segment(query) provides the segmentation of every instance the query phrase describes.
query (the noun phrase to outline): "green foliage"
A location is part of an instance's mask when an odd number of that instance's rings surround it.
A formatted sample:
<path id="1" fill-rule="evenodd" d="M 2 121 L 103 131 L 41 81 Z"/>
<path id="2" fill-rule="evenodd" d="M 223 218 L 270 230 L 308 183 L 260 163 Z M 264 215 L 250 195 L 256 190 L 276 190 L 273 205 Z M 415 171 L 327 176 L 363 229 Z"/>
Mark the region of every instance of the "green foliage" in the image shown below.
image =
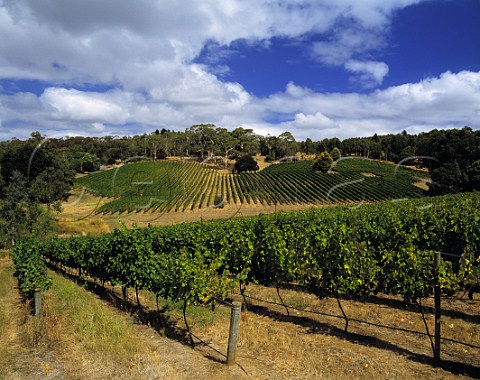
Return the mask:
<path id="1" fill-rule="evenodd" d="M 323 175 L 312 170 L 310 161 L 292 162 L 272 165 L 258 172 L 241 173 L 233 175 L 220 173 L 204 165 L 194 162 L 170 161 L 152 161 L 127 164 L 117 169 L 95 173 L 78 179 L 77 186 L 83 186 L 93 194 L 114 198 L 97 210 L 101 212 L 129 212 L 153 210 L 166 212 L 209 207 L 218 207 L 215 197 L 224 199 L 223 205 L 235 203 L 254 202 L 266 205 L 308 203 L 325 203 L 351 201 L 372 201 L 390 199 L 416 198 L 423 195 L 423 191 L 412 184 L 418 181 L 417 177 L 427 174 L 368 159 L 351 158 L 340 160 L 335 166 L 335 175 Z M 363 176 L 364 171 L 375 175 L 370 177 Z"/>
<path id="2" fill-rule="evenodd" d="M 26 178 L 19 171 L 14 171 L 10 179 L 9 185 L 6 187 L 3 201 L 0 202 L 0 244 L 4 246 L 14 246 L 19 238 L 32 235 L 42 237 L 49 233 L 53 227 L 53 221 L 49 213 L 41 208 L 39 203 L 29 198 Z"/>
<path id="3" fill-rule="evenodd" d="M 468 190 L 473 191 L 471 190 L 480 191 L 480 160 L 476 160 L 478 161 L 473 162 L 473 164 L 468 167 L 467 172 L 467 178 L 468 178 L 466 186 Z"/>
<path id="4" fill-rule="evenodd" d="M 245 155 L 239 158 L 238 158 L 236 162 L 234 167 L 236 172 L 238 173 L 250 171 L 257 171 L 259 168 L 258 164 L 254 158 L 249 155 Z"/>
<path id="5" fill-rule="evenodd" d="M 38 132 L 33 132 L 30 139 L 23 141 L 14 139 L 6 143 L 0 144 L 0 196 L 0 239 L 14 244 L 18 236 L 27 235 L 34 232 L 44 234 L 43 228 L 48 219 L 45 212 L 40 208 L 39 203 L 46 203 L 50 205 L 62 199 L 64 195 L 73 185 L 74 172 L 68 169 L 70 162 L 62 157 L 50 144 L 51 140 L 47 140 Z"/>
<path id="6" fill-rule="evenodd" d="M 480 194 L 475 193 L 400 202 L 388 202 L 354 208 L 340 207 L 239 219 L 130 230 L 120 229 L 108 235 L 67 239 L 54 239 L 44 243 L 31 240 L 32 246 L 24 248 L 21 252 L 41 251 L 46 258 L 56 264 L 78 269 L 93 278 L 140 289 L 147 289 L 166 299 L 204 305 L 224 296 L 239 281 L 246 283 L 252 281 L 266 285 L 288 283 L 303 287 L 319 297 L 340 293 L 353 297 L 360 297 L 380 291 L 390 294 L 400 294 L 409 302 L 432 294 L 434 285 L 433 256 L 435 251 L 448 252 L 442 258 L 439 275 L 442 291 L 448 294 L 478 284 L 480 272 L 480 216 Z"/>
<path id="7" fill-rule="evenodd" d="M 338 147 L 334 147 L 331 152 L 331 156 L 333 160 L 333 161 L 337 161 L 341 156 L 341 151 Z"/>
<path id="8" fill-rule="evenodd" d="M 67 191 L 73 186 L 73 181 L 70 173 L 58 168 L 48 167 L 34 179 L 29 188 L 30 197 L 44 204 L 50 204 L 62 200 Z"/>
<path id="9" fill-rule="evenodd" d="M 48 167 L 58 167 L 59 165 L 58 160 L 54 152 L 41 145 L 42 140 L 32 139 L 25 141 L 15 140 L 6 145 L 6 149 L 0 161 L 0 168 L 1 174 L 7 183 L 8 184 L 14 172 L 17 171 L 21 173 L 26 179 L 33 180 Z"/>
<path id="10" fill-rule="evenodd" d="M 460 192 L 465 181 L 465 175 L 462 171 L 457 161 L 446 164 L 432 170 L 431 175 L 432 180 L 429 186 L 430 193 L 436 195 L 454 193 Z"/>
<path id="11" fill-rule="evenodd" d="M 48 290 L 51 285 L 51 279 L 48 278 L 44 258 L 40 249 L 40 241 L 34 238 L 21 240 L 14 248 L 12 254 L 12 258 L 18 278 L 19 288 L 23 293 L 33 293 L 35 289 Z"/>
<path id="12" fill-rule="evenodd" d="M 99 157 L 94 154 L 86 152 L 76 152 L 74 156 L 76 156 L 71 164 L 74 171 L 81 173 L 99 171 L 101 164 Z"/>
<path id="13" fill-rule="evenodd" d="M 475 161 L 480 160 L 480 131 L 474 131 L 468 127 L 463 128 L 443 131 L 433 131 L 425 137 L 425 146 L 421 146 L 422 154 L 432 158 L 424 160 L 424 164 L 431 170 L 431 176 L 432 182 L 430 188 L 430 193 L 434 195 L 461 192 L 475 189 L 475 174 L 472 172 Z"/>
<path id="14" fill-rule="evenodd" d="M 301 142 L 300 151 L 302 151 L 304 153 L 309 154 L 313 154 L 316 152 L 316 148 L 311 138 L 307 138 L 302 144 Z"/>
<path id="15" fill-rule="evenodd" d="M 325 151 L 321 153 L 320 153 L 318 157 L 314 160 L 312 167 L 313 171 L 319 171 L 323 173 L 324 173 L 328 172 L 331 168 L 333 163 L 333 159 L 331 155 L 326 151 Z"/>
<path id="16" fill-rule="evenodd" d="M 400 152 L 399 156 L 399 160 L 404 162 L 405 165 L 410 165 L 413 163 L 410 161 L 415 155 L 415 153 L 412 147 L 411 146 L 407 146 Z"/>
<path id="17" fill-rule="evenodd" d="M 0 199 L 3 195 L 3 190 L 5 189 L 3 189 L 5 185 L 5 179 L 4 181 L 2 174 L 1 176 L 1 171 L 0 173 Z"/>

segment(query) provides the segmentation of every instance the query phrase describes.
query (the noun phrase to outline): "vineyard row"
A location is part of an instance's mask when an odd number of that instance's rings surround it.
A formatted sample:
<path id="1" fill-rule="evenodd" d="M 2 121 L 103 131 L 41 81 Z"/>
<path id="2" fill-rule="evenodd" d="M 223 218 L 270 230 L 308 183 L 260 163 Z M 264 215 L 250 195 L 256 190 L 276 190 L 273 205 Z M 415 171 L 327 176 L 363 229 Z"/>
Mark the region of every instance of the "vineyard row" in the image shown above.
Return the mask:
<path id="1" fill-rule="evenodd" d="M 72 268 L 94 279 L 133 288 L 150 290 L 159 297 L 194 304 L 208 304 L 219 298 L 224 298 L 233 287 L 253 281 L 265 285 L 292 283 L 300 286 L 319 297 L 342 294 L 355 298 L 378 292 L 401 295 L 407 300 L 413 301 L 431 294 L 434 286 L 433 255 L 435 251 L 449 252 L 440 265 L 439 278 L 442 291 L 447 293 L 477 285 L 480 277 L 480 194 L 475 193 L 397 202 L 386 202 L 354 208 L 343 207 L 270 215 L 262 215 L 258 217 L 128 230 L 124 228 L 116 230 L 111 234 L 63 239 L 54 238 L 43 242 L 33 239 L 22 240 L 14 249 L 13 257 L 23 291 L 32 291 L 36 288 L 48 289 L 44 260 L 59 266 Z"/>
<path id="2" fill-rule="evenodd" d="M 238 205 L 246 203 L 266 205 L 286 204 L 308 204 L 331 203 L 349 201 L 374 201 L 407 198 L 416 198 L 423 195 L 423 191 L 413 185 L 415 178 L 413 171 L 402 168 L 397 174 L 393 165 L 357 158 L 339 162 L 336 171 L 328 174 L 313 172 L 310 161 L 273 165 L 257 173 L 225 174 L 195 162 L 166 161 L 162 162 L 145 162 L 129 164 L 117 169 L 93 174 L 79 179 L 78 183 L 92 193 L 113 198 L 98 210 L 103 213 L 150 211 L 158 211 L 162 212 L 191 210 L 222 205 Z M 366 171 L 369 176 L 362 175 Z"/>

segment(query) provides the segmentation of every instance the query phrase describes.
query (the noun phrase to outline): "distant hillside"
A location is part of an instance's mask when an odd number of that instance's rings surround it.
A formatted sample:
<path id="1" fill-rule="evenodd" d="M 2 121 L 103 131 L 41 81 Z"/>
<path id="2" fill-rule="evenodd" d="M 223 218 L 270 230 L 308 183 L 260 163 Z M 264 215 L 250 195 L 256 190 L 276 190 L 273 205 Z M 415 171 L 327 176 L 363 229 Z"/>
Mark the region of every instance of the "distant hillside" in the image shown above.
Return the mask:
<path id="1" fill-rule="evenodd" d="M 77 180 L 77 186 L 97 195 L 112 198 L 97 211 L 107 213 L 147 211 L 180 211 L 200 209 L 211 207 L 217 208 L 229 205 L 250 204 L 272 205 L 277 204 L 325 204 L 411 198 L 421 197 L 425 192 L 413 184 L 426 178 L 427 174 L 387 163 L 361 158 L 349 158 L 339 160 L 334 170 L 328 173 L 315 172 L 311 168 L 311 161 L 292 162 L 272 165 L 259 172 L 232 174 L 221 173 L 197 162 L 175 161 L 152 161 L 131 163 L 115 169 L 91 174 Z"/>

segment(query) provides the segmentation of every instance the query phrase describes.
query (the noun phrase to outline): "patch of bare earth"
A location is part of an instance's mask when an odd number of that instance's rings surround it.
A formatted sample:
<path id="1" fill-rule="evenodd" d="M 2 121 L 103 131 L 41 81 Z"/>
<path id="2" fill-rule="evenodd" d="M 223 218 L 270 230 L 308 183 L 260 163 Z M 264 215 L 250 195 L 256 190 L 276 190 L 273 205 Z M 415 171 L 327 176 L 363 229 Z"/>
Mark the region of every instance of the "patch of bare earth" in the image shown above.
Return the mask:
<path id="1" fill-rule="evenodd" d="M 415 186 L 425 191 L 428 191 L 429 189 L 428 183 L 432 180 L 426 179 L 420 179 L 420 180 L 412 184 Z"/>
<path id="2" fill-rule="evenodd" d="M 268 205 L 259 203 L 244 204 L 234 203 L 226 204 L 222 207 L 210 207 L 183 211 L 157 212 L 159 211 L 116 214 L 96 214 L 98 209 L 107 199 L 94 196 L 77 189 L 66 203 L 62 205 L 63 211 L 57 215 L 57 232 L 61 235 L 89 234 L 107 233 L 120 226 L 120 221 L 128 226 L 136 225 L 141 226 L 154 225 L 158 226 L 209 220 L 253 216 L 281 212 L 307 210 L 313 207 L 325 207 L 325 204 L 314 205 L 310 204 Z"/>

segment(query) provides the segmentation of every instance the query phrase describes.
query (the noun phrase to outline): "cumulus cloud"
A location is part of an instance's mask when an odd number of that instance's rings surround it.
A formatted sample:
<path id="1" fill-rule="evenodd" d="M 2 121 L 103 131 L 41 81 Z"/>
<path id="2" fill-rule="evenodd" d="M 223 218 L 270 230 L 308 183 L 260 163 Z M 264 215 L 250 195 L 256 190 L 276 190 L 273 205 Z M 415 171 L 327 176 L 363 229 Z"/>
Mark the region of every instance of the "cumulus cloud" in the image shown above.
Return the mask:
<path id="1" fill-rule="evenodd" d="M 365 3 L 354 0 L 296 0 L 277 2 L 266 0 L 245 1 L 233 0 L 211 0 L 205 1 L 187 0 L 127 1 L 107 0 L 99 2 L 94 0 L 73 0 L 66 3 L 61 0 L 4 0 L 0 5 L 0 77 L 43 79 L 57 84 L 71 81 L 120 83 L 127 86 L 136 69 L 153 70 L 161 64 L 185 65 L 195 58 L 208 41 L 214 41 L 221 45 L 228 45 L 235 40 L 266 41 L 275 36 L 294 38 L 307 34 L 323 34 L 327 37 L 313 46 L 313 50 L 320 60 L 329 63 L 343 62 L 365 52 L 379 47 L 383 40 L 380 36 L 385 34 L 385 27 L 395 9 L 415 3 L 419 0 L 371 0 Z"/>
<path id="2" fill-rule="evenodd" d="M 348 71 L 361 74 L 358 80 L 363 83 L 365 87 L 373 87 L 376 85 L 381 84 L 384 78 L 388 73 L 389 69 L 388 65 L 383 62 L 350 60 L 345 63 L 345 67 Z"/>
<path id="3" fill-rule="evenodd" d="M 222 67 L 222 62 L 234 41 L 242 40 L 259 48 L 267 48 L 272 37 L 298 38 L 307 35 L 316 37 L 309 47 L 312 56 L 323 64 L 342 67 L 364 86 L 379 85 L 388 73 L 388 65 L 372 59 L 372 53 L 384 47 L 391 17 L 397 9 L 416 3 L 421 0 L 289 0 L 278 2 L 267 0 L 184 0 L 140 0 L 135 2 L 114 0 L 70 0 L 67 5 L 63 0 L 0 0 L 0 79 L 31 79 L 48 83 L 42 95 L 26 92 L 8 93 L 0 91 L 0 138 L 25 137 L 35 128 L 50 136 L 75 134 L 98 135 L 109 134 L 122 135 L 147 132 L 160 127 L 182 130 L 194 123 L 211 122 L 223 127 L 253 127 L 259 133 L 280 133 L 290 129 L 297 139 L 354 136 L 408 129 L 430 128 L 465 124 L 480 126 L 479 72 L 445 73 L 441 76 L 365 94 L 325 94 L 290 82 L 282 92 L 261 99 L 247 92 L 241 84 L 220 80 L 215 73 L 228 72 L 228 67 Z M 204 66 L 193 63 L 203 48 L 213 42 L 212 46 L 226 47 L 213 52 Z M 217 67 L 220 71 L 211 70 L 208 65 Z"/>
<path id="4" fill-rule="evenodd" d="M 316 112 L 315 114 L 311 115 L 306 115 L 303 113 L 299 113 L 295 115 L 295 119 L 292 123 L 294 127 L 304 129 L 311 129 L 320 130 L 327 129 L 338 128 L 338 125 L 331 119 L 326 116 L 320 112 Z"/>
<path id="5" fill-rule="evenodd" d="M 181 130 L 194 123 L 209 122 L 232 129 L 236 127 L 252 128 L 259 134 L 279 134 L 287 130 L 292 132 L 297 139 L 335 137 L 367 136 L 376 133 L 398 133 L 405 129 L 412 133 L 437 128 L 461 127 L 467 125 L 474 127 L 480 126 L 480 72 L 463 71 L 458 73 L 447 72 L 438 77 L 424 79 L 420 82 L 391 87 L 365 94 L 320 93 L 290 82 L 283 91 L 262 99 L 246 93 L 240 85 L 231 84 L 215 87 L 217 83 L 211 74 L 199 71 L 190 75 L 204 75 L 206 91 L 192 94 L 192 98 L 201 93 L 208 98 L 182 100 L 182 93 L 188 91 L 188 87 L 181 85 L 169 94 L 169 102 L 164 102 L 166 94 L 158 94 L 158 100 L 147 94 L 129 93 L 115 90 L 101 94 L 70 89 L 49 88 L 39 97 L 29 93 L 18 93 L 14 95 L 0 95 L 0 118 L 3 137 L 5 128 L 10 130 L 11 135 L 22 136 L 14 130 L 28 127 L 24 132 L 27 136 L 33 128 L 39 127 L 50 136 L 76 134 L 96 135 L 109 134 L 123 135 L 142 132 L 141 125 L 153 130 L 159 126 Z"/>
<path id="6" fill-rule="evenodd" d="M 103 94 L 83 92 L 74 89 L 52 88 L 48 88 L 40 98 L 46 107 L 53 109 L 51 114 L 54 119 L 65 121 L 74 121 L 91 122 L 95 124 L 100 124 L 97 122 L 125 123 L 129 114 L 122 108 L 121 104 L 116 104 L 115 99 L 107 94 Z"/>
<path id="7" fill-rule="evenodd" d="M 406 130 L 415 133 L 436 128 L 460 127 L 467 125 L 478 128 L 480 124 L 480 72 L 463 71 L 458 73 L 447 72 L 438 77 L 424 79 L 420 82 L 391 87 L 384 90 L 377 90 L 367 94 L 319 93 L 290 83 L 283 92 L 275 94 L 260 102 L 263 108 L 272 114 L 279 111 L 292 117 L 283 124 L 291 126 L 295 136 L 301 139 L 310 138 L 368 136 L 377 133 L 396 133 Z"/>
<path id="8" fill-rule="evenodd" d="M 315 42 L 312 45 L 313 56 L 323 63 L 335 66 L 342 66 L 354 57 L 363 55 L 367 53 L 380 48 L 384 46 L 384 35 L 375 30 L 364 29 L 358 24 L 349 25 L 345 28 L 334 32 L 332 36 L 324 40 Z"/>

